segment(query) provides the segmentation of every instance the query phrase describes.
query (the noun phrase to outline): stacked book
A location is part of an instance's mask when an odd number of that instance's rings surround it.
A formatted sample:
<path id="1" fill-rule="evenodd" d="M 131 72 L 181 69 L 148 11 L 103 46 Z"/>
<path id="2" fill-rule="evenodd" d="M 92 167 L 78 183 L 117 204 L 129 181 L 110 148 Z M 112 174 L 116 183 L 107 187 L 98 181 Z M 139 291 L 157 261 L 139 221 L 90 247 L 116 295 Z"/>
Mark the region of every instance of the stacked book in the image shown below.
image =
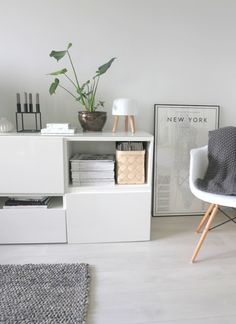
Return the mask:
<path id="1" fill-rule="evenodd" d="M 12 197 L 7 199 L 3 207 L 4 209 L 23 208 L 48 208 L 50 201 L 51 198 L 46 196 L 41 196 L 37 197 Z"/>
<path id="2" fill-rule="evenodd" d="M 111 185 L 111 186 L 115 184 L 115 180 L 114 169 L 115 159 L 114 155 L 110 154 L 85 154 L 77 154 L 72 157 L 70 161 L 71 165 L 71 172 L 72 184 L 75 186 L 107 186 Z"/>
<path id="3" fill-rule="evenodd" d="M 46 128 L 41 129 L 41 134 L 73 134 L 75 133 L 75 129 L 71 128 L 69 123 L 47 123 L 46 126 Z"/>

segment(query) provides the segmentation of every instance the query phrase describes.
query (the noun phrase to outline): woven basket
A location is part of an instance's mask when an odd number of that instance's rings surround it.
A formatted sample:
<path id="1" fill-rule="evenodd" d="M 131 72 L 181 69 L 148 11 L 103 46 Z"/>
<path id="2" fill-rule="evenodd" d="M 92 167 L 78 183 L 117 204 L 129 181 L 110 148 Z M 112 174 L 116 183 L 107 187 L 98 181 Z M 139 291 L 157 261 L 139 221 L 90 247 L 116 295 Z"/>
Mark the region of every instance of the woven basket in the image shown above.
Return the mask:
<path id="1" fill-rule="evenodd" d="M 118 184 L 143 184 L 145 181 L 145 150 L 141 151 L 121 151 L 117 150 L 116 153 L 116 179 Z"/>

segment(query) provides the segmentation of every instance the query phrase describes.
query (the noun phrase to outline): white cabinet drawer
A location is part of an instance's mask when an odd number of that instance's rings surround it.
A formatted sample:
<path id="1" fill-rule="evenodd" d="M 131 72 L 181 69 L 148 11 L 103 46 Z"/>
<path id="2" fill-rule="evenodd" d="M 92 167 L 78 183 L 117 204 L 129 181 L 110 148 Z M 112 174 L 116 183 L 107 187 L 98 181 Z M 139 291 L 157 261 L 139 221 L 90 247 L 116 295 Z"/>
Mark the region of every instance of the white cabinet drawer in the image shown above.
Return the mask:
<path id="1" fill-rule="evenodd" d="M 151 212 L 150 208 L 151 192 L 111 192 L 110 191 L 97 193 L 92 192 L 86 193 L 74 193 L 66 195 L 67 219 L 68 243 L 82 243 L 105 242 L 134 241 L 150 240 L 150 224 Z"/>
<path id="2" fill-rule="evenodd" d="M 65 210 L 61 209 L 0 209 L 0 244 L 34 243 L 63 243 L 67 242 L 66 227 Z"/>

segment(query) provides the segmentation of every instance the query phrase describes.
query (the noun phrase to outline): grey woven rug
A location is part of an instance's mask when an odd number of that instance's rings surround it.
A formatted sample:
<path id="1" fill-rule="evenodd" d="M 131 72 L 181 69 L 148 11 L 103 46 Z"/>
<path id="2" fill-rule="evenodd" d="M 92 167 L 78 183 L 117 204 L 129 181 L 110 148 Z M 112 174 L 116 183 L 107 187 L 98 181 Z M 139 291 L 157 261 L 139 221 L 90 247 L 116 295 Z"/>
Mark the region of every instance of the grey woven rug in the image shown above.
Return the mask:
<path id="1" fill-rule="evenodd" d="M 80 324 L 85 323 L 88 301 L 88 294 L 90 279 L 88 264 L 28 264 L 26 265 L 0 265 L 0 323 L 13 324 L 23 323 L 30 324 L 34 324 L 38 323 L 45 324 Z"/>

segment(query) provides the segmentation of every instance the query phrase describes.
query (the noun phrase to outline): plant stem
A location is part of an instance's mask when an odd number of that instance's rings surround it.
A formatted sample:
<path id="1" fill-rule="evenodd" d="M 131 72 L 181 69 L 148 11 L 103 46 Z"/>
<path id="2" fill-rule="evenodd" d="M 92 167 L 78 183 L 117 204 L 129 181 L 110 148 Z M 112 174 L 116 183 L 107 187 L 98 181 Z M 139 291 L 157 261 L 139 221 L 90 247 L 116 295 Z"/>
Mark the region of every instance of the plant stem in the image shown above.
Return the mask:
<path id="1" fill-rule="evenodd" d="M 77 76 L 77 74 L 74 67 L 69 51 L 70 50 L 67 50 L 68 58 L 69 56 L 70 63 L 72 67 L 76 81 L 77 85 L 77 89 L 81 97 L 82 104 L 84 105 L 87 110 L 86 104 L 82 95 L 81 86 L 80 88 L 79 82 Z"/>
<path id="2" fill-rule="evenodd" d="M 77 89 L 77 87 L 73 80 L 66 74 L 64 74 L 69 81 L 73 84 L 76 89 Z"/>
<path id="3" fill-rule="evenodd" d="M 90 89 L 91 89 L 88 83 L 86 86 L 87 87 L 87 91 L 88 95 L 86 95 L 88 105 L 88 109 L 86 110 L 90 111 L 89 102 L 90 93 L 89 95 L 90 91 Z"/>
<path id="4" fill-rule="evenodd" d="M 88 92 L 92 93 L 88 96 L 88 101 L 89 111 L 92 112 L 93 110 L 92 101 L 93 103 L 93 98 L 94 86 L 95 82 L 93 79 L 93 84 L 91 84 L 90 91 Z"/>
<path id="5" fill-rule="evenodd" d="M 79 82 L 77 76 L 73 63 L 69 52 L 67 49 L 68 58 L 69 56 L 70 63 L 72 67 L 76 81 L 78 88 L 80 88 Z"/>
<path id="6" fill-rule="evenodd" d="M 97 81 L 97 83 L 95 80 L 95 87 L 93 89 L 93 95 L 92 102 L 91 106 L 93 107 L 94 105 L 96 93 L 99 81 L 100 76 L 98 76 Z"/>
<path id="7" fill-rule="evenodd" d="M 59 84 L 59 88 L 60 87 L 63 89 L 76 99 L 78 98 L 72 93 L 64 87 L 63 86 Z"/>

